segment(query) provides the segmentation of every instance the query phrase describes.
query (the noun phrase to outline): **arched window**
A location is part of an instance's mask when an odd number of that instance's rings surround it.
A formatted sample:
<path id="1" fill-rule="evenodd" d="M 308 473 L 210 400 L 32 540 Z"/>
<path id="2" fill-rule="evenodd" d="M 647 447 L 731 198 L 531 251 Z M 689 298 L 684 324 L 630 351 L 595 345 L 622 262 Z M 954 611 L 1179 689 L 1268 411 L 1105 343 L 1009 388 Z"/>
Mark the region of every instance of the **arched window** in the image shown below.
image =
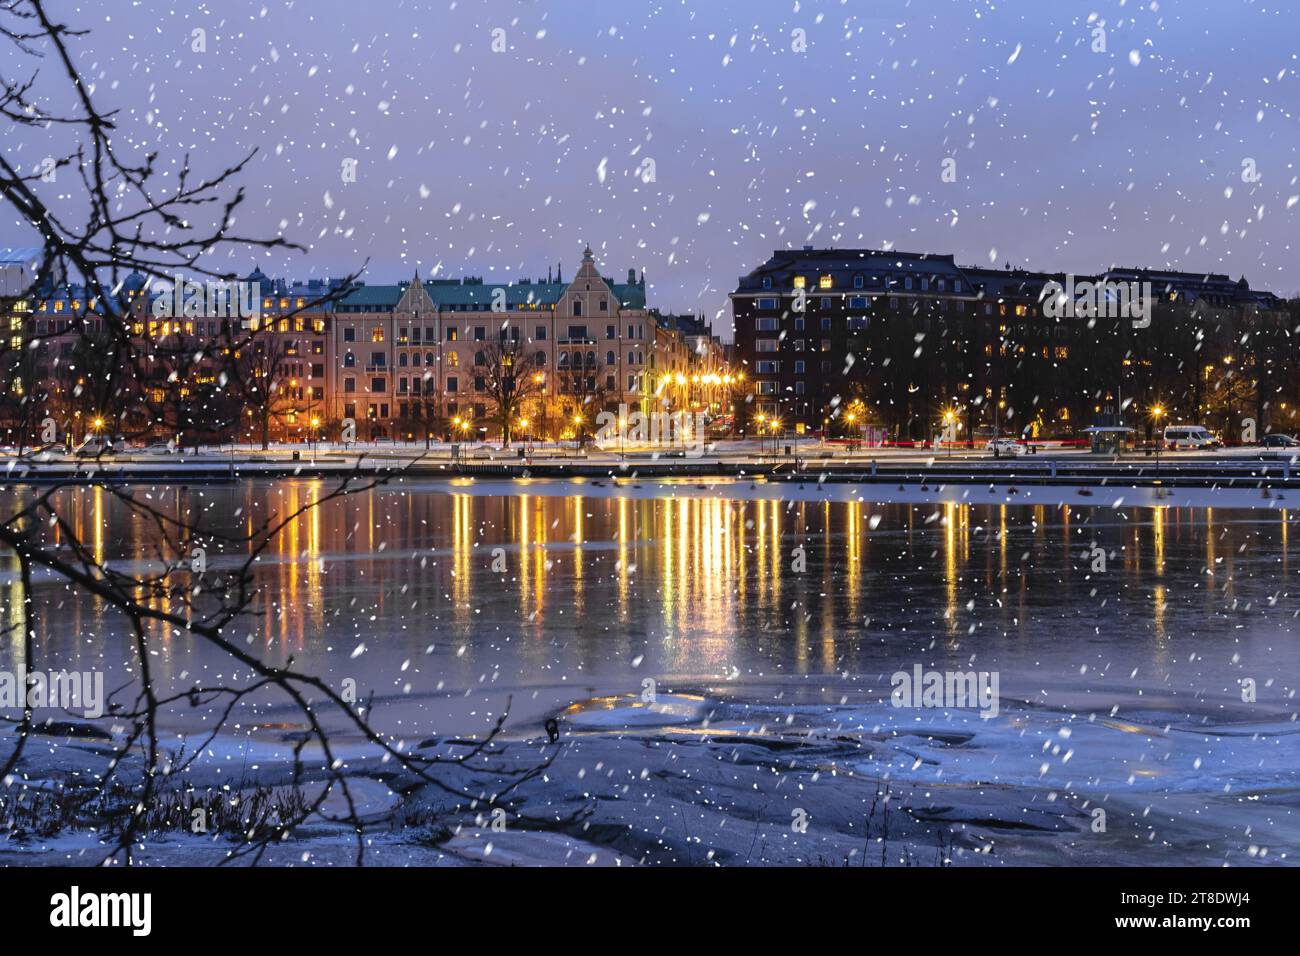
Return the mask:
<path id="1" fill-rule="evenodd" d="M 575 298 L 573 301 L 573 312 L 574 316 L 582 316 L 582 300 Z"/>
<path id="2" fill-rule="evenodd" d="M 615 353 L 611 350 L 612 351 L 607 351 L 605 361 L 607 365 L 614 365 L 616 360 L 615 359 Z"/>

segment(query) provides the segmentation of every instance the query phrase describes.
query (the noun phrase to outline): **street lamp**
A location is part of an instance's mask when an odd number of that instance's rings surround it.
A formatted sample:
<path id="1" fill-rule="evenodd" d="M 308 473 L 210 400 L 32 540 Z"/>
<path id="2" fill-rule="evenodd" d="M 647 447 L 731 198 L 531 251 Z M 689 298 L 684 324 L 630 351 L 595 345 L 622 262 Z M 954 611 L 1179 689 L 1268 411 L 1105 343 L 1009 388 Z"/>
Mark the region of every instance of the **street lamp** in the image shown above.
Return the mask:
<path id="1" fill-rule="evenodd" d="M 1159 424 L 1160 418 L 1164 415 L 1165 411 L 1161 405 L 1157 404 L 1152 407 L 1151 412 L 1154 423 L 1155 438 L 1156 470 L 1156 477 L 1159 478 L 1160 470 L 1160 453 L 1163 442 Z"/>
<path id="2" fill-rule="evenodd" d="M 312 416 L 310 424 L 312 429 L 312 447 L 313 459 L 315 458 L 318 435 L 318 430 L 320 425 L 320 421 L 319 417 Z"/>

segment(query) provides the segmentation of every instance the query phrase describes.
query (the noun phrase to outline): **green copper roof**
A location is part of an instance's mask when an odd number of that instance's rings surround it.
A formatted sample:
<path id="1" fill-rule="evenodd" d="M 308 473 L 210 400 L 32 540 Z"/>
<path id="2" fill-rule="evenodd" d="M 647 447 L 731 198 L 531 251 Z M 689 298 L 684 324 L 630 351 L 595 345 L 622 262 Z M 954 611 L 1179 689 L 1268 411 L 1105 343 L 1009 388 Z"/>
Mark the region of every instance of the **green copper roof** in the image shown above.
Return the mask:
<path id="1" fill-rule="evenodd" d="M 456 307 L 490 309 L 496 288 L 504 289 L 506 305 L 515 306 L 535 302 L 550 306 L 558 301 L 569 283 L 548 282 L 518 283 L 489 283 L 425 280 L 423 285 L 431 301 L 439 308 Z M 383 311 L 394 308 L 405 293 L 409 283 L 390 285 L 369 285 L 358 287 L 341 300 L 341 305 L 349 308 L 364 307 Z M 616 284 L 606 278 L 622 308 L 645 308 L 645 289 L 639 284 Z"/>

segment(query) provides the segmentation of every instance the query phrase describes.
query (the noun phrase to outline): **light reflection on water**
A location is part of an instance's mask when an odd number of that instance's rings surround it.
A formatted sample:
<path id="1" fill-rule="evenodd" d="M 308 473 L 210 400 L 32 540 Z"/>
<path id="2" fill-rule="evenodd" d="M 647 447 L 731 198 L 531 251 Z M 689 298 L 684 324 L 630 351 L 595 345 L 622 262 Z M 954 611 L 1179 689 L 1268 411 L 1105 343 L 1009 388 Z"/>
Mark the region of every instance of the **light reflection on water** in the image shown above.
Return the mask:
<path id="1" fill-rule="evenodd" d="M 1138 687 L 1179 698 L 1180 704 L 1232 694 L 1240 675 L 1293 684 L 1296 669 L 1287 512 L 963 504 L 913 505 L 844 501 L 733 500 L 716 496 L 631 498 L 574 482 L 570 497 L 529 493 L 528 485 L 462 486 L 425 482 L 384 486 L 310 508 L 276 537 L 257 568 L 257 610 L 236 629 L 266 661 L 356 679 L 381 694 L 429 694 L 560 685 L 573 692 L 635 690 L 645 676 L 682 682 L 771 681 L 824 677 L 817 687 L 848 680 L 875 694 L 890 672 L 912 666 L 1000 668 L 1003 691 L 1031 697 L 1045 686 L 1117 693 Z M 40 586 L 33 623 L 43 666 L 120 668 L 127 655 L 122 619 L 87 597 L 48 582 Z M 262 523 L 301 509 L 333 486 L 314 479 L 187 489 L 135 489 L 172 514 L 201 511 L 210 526 L 251 535 Z M 99 488 L 63 493 L 69 520 L 95 557 L 125 568 L 156 553 L 156 529 Z M 229 671 L 214 653 L 168 627 L 149 631 L 156 673 L 179 684 Z M 9 663 L 17 663 L 21 644 L 13 627 L 5 638 Z M 1094 547 L 1107 551 L 1105 572 L 1091 570 Z M 6 619 L 17 621 L 16 586 L 11 583 Z M 208 555 L 213 569 L 235 556 Z M 15 561 L 7 556 L 2 564 L 12 583 Z"/>

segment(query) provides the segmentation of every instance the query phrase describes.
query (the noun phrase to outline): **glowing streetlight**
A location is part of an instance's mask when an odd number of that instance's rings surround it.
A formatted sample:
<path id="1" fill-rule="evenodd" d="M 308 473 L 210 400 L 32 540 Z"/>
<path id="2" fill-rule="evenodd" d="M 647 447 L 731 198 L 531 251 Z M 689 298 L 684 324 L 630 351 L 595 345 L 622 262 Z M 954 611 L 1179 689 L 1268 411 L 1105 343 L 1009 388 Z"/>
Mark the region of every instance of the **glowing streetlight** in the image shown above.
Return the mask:
<path id="1" fill-rule="evenodd" d="M 1156 474 L 1159 478 L 1160 458 L 1160 453 L 1163 440 L 1159 424 L 1161 417 L 1165 414 L 1165 410 L 1162 405 L 1156 404 L 1151 409 L 1151 414 L 1154 422 L 1156 450 Z M 1225 363 L 1229 360 L 1225 358 Z"/>

